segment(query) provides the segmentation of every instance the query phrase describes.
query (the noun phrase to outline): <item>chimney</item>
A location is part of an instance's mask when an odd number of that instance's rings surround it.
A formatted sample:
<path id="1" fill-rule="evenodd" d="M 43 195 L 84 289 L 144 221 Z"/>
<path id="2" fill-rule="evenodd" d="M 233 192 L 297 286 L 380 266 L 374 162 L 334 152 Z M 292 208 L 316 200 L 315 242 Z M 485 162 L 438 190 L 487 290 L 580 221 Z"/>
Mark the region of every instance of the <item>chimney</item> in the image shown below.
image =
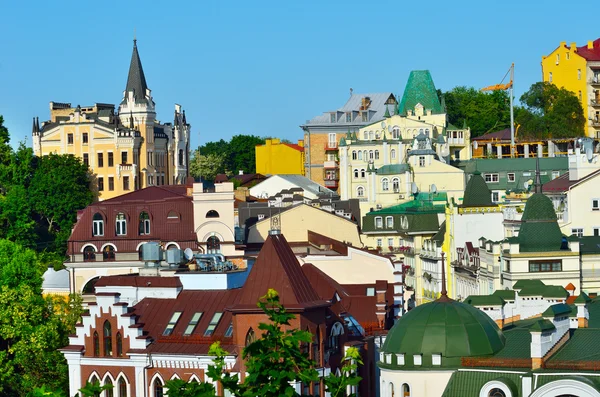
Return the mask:
<path id="1" fill-rule="evenodd" d="M 593 41 L 589 40 L 591 41 L 588 41 L 587 47 L 588 49 L 592 49 L 594 48 Z"/>
<path id="2" fill-rule="evenodd" d="M 577 46 L 576 48 L 576 44 L 575 42 L 571 42 L 570 45 L 570 49 L 572 50 L 576 50 Z"/>
<path id="3" fill-rule="evenodd" d="M 239 170 L 239 175 L 244 175 L 244 171 L 243 170 Z"/>
<path id="4" fill-rule="evenodd" d="M 560 47 L 566 47 L 566 42 L 565 41 L 561 41 L 560 43 Z"/>

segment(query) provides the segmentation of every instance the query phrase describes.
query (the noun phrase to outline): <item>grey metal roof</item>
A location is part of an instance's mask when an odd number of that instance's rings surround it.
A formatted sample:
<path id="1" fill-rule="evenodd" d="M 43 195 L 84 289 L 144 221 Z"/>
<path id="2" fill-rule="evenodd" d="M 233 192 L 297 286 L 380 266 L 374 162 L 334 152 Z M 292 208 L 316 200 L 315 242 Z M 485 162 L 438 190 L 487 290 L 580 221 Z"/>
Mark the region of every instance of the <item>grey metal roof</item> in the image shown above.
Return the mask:
<path id="1" fill-rule="evenodd" d="M 302 188 L 305 192 L 309 192 L 314 194 L 318 196 L 337 196 L 337 193 L 316 183 L 305 177 L 301 175 L 287 174 L 278 174 L 278 176 L 287 181 L 297 186 Z"/>
<path id="2" fill-rule="evenodd" d="M 385 93 L 376 93 L 352 94 L 346 103 L 342 107 L 326 112 L 307 121 L 306 126 L 323 125 L 346 125 L 350 126 L 355 125 L 367 125 L 384 119 L 386 108 L 386 101 L 393 95 L 390 91 Z M 350 111 L 360 112 L 360 108 L 362 104 L 362 99 L 369 96 L 371 103 L 368 109 L 373 112 L 368 121 L 363 122 L 361 116 L 353 117 L 353 120 L 349 122 L 346 121 L 345 113 Z M 339 116 L 337 121 L 335 123 L 331 123 L 330 118 L 330 113 L 334 111 L 343 112 L 345 114 Z"/>
<path id="3" fill-rule="evenodd" d="M 46 272 L 44 273 L 43 278 L 42 289 L 69 289 L 69 272 L 65 269 L 60 270 L 56 271 L 52 268 L 48 268 Z"/>

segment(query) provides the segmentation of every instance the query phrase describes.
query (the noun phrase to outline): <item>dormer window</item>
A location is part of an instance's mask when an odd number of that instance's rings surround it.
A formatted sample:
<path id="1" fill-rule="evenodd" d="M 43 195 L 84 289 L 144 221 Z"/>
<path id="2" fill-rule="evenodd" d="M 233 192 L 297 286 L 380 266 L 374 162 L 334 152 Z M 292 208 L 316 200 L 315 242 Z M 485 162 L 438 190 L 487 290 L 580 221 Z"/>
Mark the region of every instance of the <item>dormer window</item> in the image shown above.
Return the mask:
<path id="1" fill-rule="evenodd" d="M 375 217 L 375 227 L 378 229 L 382 229 L 383 227 L 383 221 L 382 217 Z"/>
<path id="2" fill-rule="evenodd" d="M 174 312 L 165 329 L 163 333 L 163 335 L 167 336 L 171 335 L 182 313 L 183 312 Z"/>
<path id="3" fill-rule="evenodd" d="M 368 113 L 365 111 L 364 110 L 361 114 L 362 120 L 363 122 L 367 122 L 368 120 Z"/>
<path id="4" fill-rule="evenodd" d="M 398 365 L 404 365 L 405 363 L 405 357 L 404 353 L 399 353 L 401 354 L 396 354 L 397 364 Z"/>
<path id="5" fill-rule="evenodd" d="M 335 123 L 336 121 L 336 115 L 335 113 L 331 113 L 330 116 L 330 121 L 331 123 Z"/>
<path id="6" fill-rule="evenodd" d="M 414 364 L 415 366 L 419 366 L 422 365 L 422 354 L 414 354 L 413 357 Z"/>
<path id="7" fill-rule="evenodd" d="M 436 366 L 440 366 L 441 364 L 441 354 L 432 354 L 432 365 Z"/>
<path id="8" fill-rule="evenodd" d="M 352 114 L 351 112 L 347 112 L 346 115 L 346 122 L 351 122 L 352 120 Z"/>
<path id="9" fill-rule="evenodd" d="M 223 313 L 221 312 L 216 312 L 213 316 L 204 334 L 204 336 L 211 336 L 214 332 L 221 318 Z"/>

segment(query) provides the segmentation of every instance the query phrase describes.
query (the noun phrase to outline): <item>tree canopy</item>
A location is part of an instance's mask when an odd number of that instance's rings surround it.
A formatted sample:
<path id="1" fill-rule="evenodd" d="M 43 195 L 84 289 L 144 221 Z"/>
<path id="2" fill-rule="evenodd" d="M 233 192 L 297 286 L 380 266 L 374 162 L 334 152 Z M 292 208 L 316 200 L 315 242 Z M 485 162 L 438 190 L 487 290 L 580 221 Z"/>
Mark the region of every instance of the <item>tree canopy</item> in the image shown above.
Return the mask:
<path id="1" fill-rule="evenodd" d="M 252 174 L 256 172 L 255 146 L 266 143 L 264 139 L 253 135 L 234 135 L 229 142 L 222 139 L 214 142 L 208 142 L 204 145 L 199 147 L 195 152 L 195 157 L 199 158 L 202 164 L 207 166 L 200 169 L 205 172 L 209 172 L 209 175 L 223 173 L 228 175 L 237 174 L 239 170 Z M 205 163 L 209 159 L 218 160 L 222 159 L 222 164 L 217 162 L 218 167 L 214 166 L 209 166 Z M 207 176 L 199 174 L 208 180 L 212 180 Z M 197 152 L 205 158 L 197 157 Z"/>
<path id="2" fill-rule="evenodd" d="M 559 88 L 553 84 L 546 82 L 539 82 L 532 85 L 529 90 L 522 95 L 520 99 L 522 106 L 516 110 L 515 120 L 519 127 L 519 135 L 535 138 L 564 138 L 577 137 L 585 135 L 585 119 L 581 102 L 574 93 L 563 88 Z"/>
<path id="3" fill-rule="evenodd" d="M 204 180 L 214 181 L 216 175 L 223 172 L 225 161 L 225 156 L 222 154 L 210 153 L 206 155 L 200 154 L 199 149 L 193 152 L 190 162 L 190 174 L 195 178 L 201 178 Z"/>

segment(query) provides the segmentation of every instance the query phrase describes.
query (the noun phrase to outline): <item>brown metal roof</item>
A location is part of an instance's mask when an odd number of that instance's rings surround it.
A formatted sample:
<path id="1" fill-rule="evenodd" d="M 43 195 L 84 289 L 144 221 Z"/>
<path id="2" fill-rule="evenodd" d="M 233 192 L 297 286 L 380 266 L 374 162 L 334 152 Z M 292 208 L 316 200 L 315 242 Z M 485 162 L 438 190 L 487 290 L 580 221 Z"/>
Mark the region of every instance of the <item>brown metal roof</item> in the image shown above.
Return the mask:
<path id="1" fill-rule="evenodd" d="M 242 289 L 243 291 L 240 297 L 240 303 L 231 308 L 234 311 L 257 310 L 256 303 L 271 288 L 278 291 L 281 303 L 288 309 L 304 309 L 328 306 L 329 304 L 318 295 L 305 275 L 293 252 L 284 236 L 280 234 L 268 236 L 248 277 Z"/>
<path id="2" fill-rule="evenodd" d="M 177 288 L 182 287 L 179 277 L 156 277 L 140 276 L 132 274 L 133 275 L 120 275 L 116 276 L 102 277 L 96 282 L 95 287 L 116 286 L 146 287 L 159 288 Z"/>

